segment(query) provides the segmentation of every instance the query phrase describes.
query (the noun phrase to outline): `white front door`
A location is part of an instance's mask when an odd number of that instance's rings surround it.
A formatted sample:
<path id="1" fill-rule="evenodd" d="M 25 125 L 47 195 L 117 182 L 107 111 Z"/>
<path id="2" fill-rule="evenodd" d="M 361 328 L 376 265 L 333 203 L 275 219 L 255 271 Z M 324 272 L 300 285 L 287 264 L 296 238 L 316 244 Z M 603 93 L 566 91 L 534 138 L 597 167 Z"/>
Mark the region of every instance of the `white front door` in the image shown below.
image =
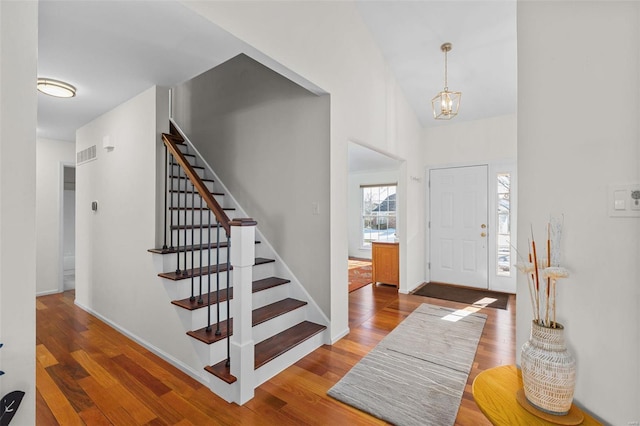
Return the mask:
<path id="1" fill-rule="evenodd" d="M 437 169 L 429 170 L 430 194 L 429 198 L 430 212 L 430 278 L 433 282 L 448 283 L 480 288 L 488 289 L 488 246 L 487 165 Z"/>

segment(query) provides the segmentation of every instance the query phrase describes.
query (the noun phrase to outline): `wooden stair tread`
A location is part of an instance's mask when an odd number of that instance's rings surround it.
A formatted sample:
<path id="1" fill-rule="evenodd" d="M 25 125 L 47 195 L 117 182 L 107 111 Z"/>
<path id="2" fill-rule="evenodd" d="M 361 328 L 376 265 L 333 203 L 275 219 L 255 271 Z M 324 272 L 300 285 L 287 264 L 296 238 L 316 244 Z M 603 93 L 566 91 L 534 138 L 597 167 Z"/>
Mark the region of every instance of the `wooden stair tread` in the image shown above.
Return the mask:
<path id="1" fill-rule="evenodd" d="M 199 304 L 196 297 L 192 302 L 191 298 L 187 298 L 179 300 L 175 300 L 170 303 L 188 310 L 194 310 L 208 306 L 208 302 L 210 299 L 212 306 L 218 302 L 223 302 L 227 300 L 227 294 L 226 289 L 221 289 L 218 299 L 216 299 L 216 291 L 211 292 L 210 296 L 207 294 L 203 294 L 203 303 Z M 285 284 L 291 282 L 288 280 L 276 277 L 271 277 L 266 279 L 254 281 L 252 284 L 252 293 L 256 293 L 279 285 Z M 233 299 L 233 287 L 229 287 L 229 295 L 230 299 Z M 272 283 L 266 287 L 265 282 Z"/>
<path id="2" fill-rule="evenodd" d="M 255 326 L 287 313 L 306 305 L 307 305 L 307 302 L 291 298 L 287 298 L 253 310 L 252 315 L 252 326 Z"/>
<path id="3" fill-rule="evenodd" d="M 306 302 L 290 298 L 288 298 L 254 310 L 252 311 L 252 326 L 255 326 L 274 318 L 292 311 L 306 305 Z M 215 324 L 212 324 L 211 330 L 207 331 L 207 327 L 187 332 L 188 335 L 206 344 L 212 344 L 227 337 L 227 325 L 230 324 L 229 329 L 229 335 L 233 335 L 233 318 L 230 318 L 228 323 L 226 319 L 220 322 L 220 329 L 221 333 L 218 335 L 215 334 L 216 329 Z M 202 307 L 202 304 L 197 307 Z"/>
<path id="4" fill-rule="evenodd" d="M 216 335 L 216 325 L 212 324 L 211 328 L 208 332 L 206 326 L 200 329 L 187 332 L 187 336 L 188 335 L 206 344 L 211 344 L 224 339 L 227 337 L 227 320 L 224 320 L 219 323 L 220 334 Z M 233 317 L 228 320 L 230 325 L 229 330 L 229 336 L 233 335 Z"/>
<path id="5" fill-rule="evenodd" d="M 194 169 L 200 169 L 204 170 L 205 168 L 202 166 L 192 165 L 190 166 Z M 174 167 L 179 167 L 181 166 L 177 163 L 174 163 Z"/>
<path id="6" fill-rule="evenodd" d="M 257 369 L 273 359 L 312 337 L 327 328 L 325 326 L 307 321 L 304 321 L 266 340 L 255 345 L 254 368 Z M 226 366 L 226 359 L 214 365 L 205 367 L 205 370 L 224 381 L 230 384 L 237 380 L 230 372 L 230 368 Z"/>
<path id="7" fill-rule="evenodd" d="M 200 267 L 194 268 L 184 271 L 180 271 L 179 274 L 174 271 L 172 272 L 167 272 L 159 273 L 158 276 L 169 279 L 175 281 L 200 276 Z M 226 264 L 221 264 L 217 265 L 211 265 L 211 273 L 223 272 L 227 270 Z M 275 259 L 269 259 L 257 257 L 255 261 L 254 265 L 258 265 L 275 262 Z M 203 266 L 202 271 L 203 275 L 207 273 L 207 268 Z"/>
<path id="8" fill-rule="evenodd" d="M 186 211 L 195 210 L 210 210 L 210 208 L 206 206 L 200 207 L 190 207 L 182 206 L 180 207 L 170 207 L 169 210 L 188 210 Z M 228 211 L 233 211 L 237 209 L 230 207 L 229 207 L 224 207 L 223 210 Z"/>
<path id="9" fill-rule="evenodd" d="M 224 381 L 229 384 L 233 383 L 238 379 L 230 373 L 230 368 L 226 364 L 226 359 L 214 365 L 205 367 L 205 370 Z"/>
<path id="10" fill-rule="evenodd" d="M 227 293 L 226 288 L 219 291 L 220 292 L 214 291 L 207 294 L 203 294 L 203 303 L 198 303 L 198 299 L 196 296 L 193 301 L 189 298 L 178 300 L 174 300 L 170 302 L 175 305 L 183 308 L 189 310 L 194 310 L 205 307 L 209 306 L 209 300 L 211 305 L 215 305 L 217 303 L 221 303 L 227 301 Z M 233 297 L 233 287 L 229 287 L 229 298 L 232 299 Z"/>
<path id="11" fill-rule="evenodd" d="M 206 178 L 200 178 L 201 181 L 207 183 L 214 183 L 216 182 L 212 179 Z M 170 179 L 177 179 L 184 180 L 186 179 L 190 182 L 187 177 L 169 176 Z M 183 182 L 176 182 L 174 186 L 177 186 L 181 184 Z M 171 188 L 171 183 L 168 183 L 167 185 L 170 190 Z"/>
<path id="12" fill-rule="evenodd" d="M 304 321 L 296 325 L 255 345 L 255 353 L 254 368 L 257 369 L 264 365 L 275 358 L 324 330 L 326 326 L 307 321 Z"/>
<path id="13" fill-rule="evenodd" d="M 179 179 L 183 180 L 187 179 L 188 181 L 188 177 L 184 176 L 178 176 L 170 175 L 169 178 L 175 179 Z M 204 182 L 215 182 L 214 180 L 209 178 L 205 178 L 201 177 L 200 180 L 202 180 Z"/>
<path id="14" fill-rule="evenodd" d="M 185 230 L 207 228 L 216 228 L 216 224 L 214 223 L 210 223 L 212 224 L 206 224 L 186 225 L 179 225 L 181 226 L 176 225 L 170 226 L 171 230 Z"/>
<path id="15" fill-rule="evenodd" d="M 180 247 L 180 252 L 189 251 L 195 251 L 204 249 L 205 250 L 209 248 L 213 249 L 222 248 L 227 248 L 227 242 L 222 242 L 220 243 L 215 243 L 195 245 L 183 246 Z M 175 254 L 177 251 L 177 247 L 171 247 L 173 248 L 157 249 L 149 249 L 148 251 L 153 253 L 160 254 Z"/>
<path id="16" fill-rule="evenodd" d="M 172 190 L 170 189 L 166 192 L 173 193 L 179 193 L 183 194 L 185 193 L 190 194 L 193 192 L 190 190 L 178 190 L 176 189 Z M 222 196 L 226 195 L 224 193 L 216 192 L 211 192 L 212 195 L 217 196 Z M 194 192 L 197 193 L 197 191 Z"/>
<path id="17" fill-rule="evenodd" d="M 181 245 L 180 250 L 181 253 L 185 251 L 189 252 L 190 251 L 206 250 L 209 248 L 214 249 L 220 248 L 224 248 L 228 247 L 227 242 L 223 242 L 217 243 L 213 242 L 209 244 L 206 244 L 182 246 Z M 160 248 L 148 249 L 148 252 L 159 254 L 175 254 L 177 251 L 177 247 L 170 248 Z M 256 240 L 255 243 L 260 245 L 260 241 Z"/>
<path id="18" fill-rule="evenodd" d="M 264 279 L 253 281 L 252 292 L 254 293 L 274 287 L 281 285 L 286 284 L 291 281 L 286 279 L 275 277 L 270 277 Z"/>

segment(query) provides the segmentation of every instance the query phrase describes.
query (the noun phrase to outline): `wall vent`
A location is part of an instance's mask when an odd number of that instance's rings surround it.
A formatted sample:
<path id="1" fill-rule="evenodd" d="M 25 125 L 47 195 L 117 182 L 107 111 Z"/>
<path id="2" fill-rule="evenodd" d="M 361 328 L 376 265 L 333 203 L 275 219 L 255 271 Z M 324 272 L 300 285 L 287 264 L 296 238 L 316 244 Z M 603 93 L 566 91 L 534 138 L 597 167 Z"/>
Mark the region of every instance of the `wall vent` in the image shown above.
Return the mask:
<path id="1" fill-rule="evenodd" d="M 76 164 L 79 165 L 92 161 L 97 159 L 96 150 L 96 145 L 87 148 L 79 152 L 77 152 L 77 160 Z"/>

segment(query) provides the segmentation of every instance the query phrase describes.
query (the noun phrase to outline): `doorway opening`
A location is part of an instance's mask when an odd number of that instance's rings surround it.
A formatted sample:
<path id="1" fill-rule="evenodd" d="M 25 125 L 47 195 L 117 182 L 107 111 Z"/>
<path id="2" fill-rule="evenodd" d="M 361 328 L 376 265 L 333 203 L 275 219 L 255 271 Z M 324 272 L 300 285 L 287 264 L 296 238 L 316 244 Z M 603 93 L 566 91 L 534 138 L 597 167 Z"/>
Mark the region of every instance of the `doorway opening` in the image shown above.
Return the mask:
<path id="1" fill-rule="evenodd" d="M 388 242 L 397 242 L 400 237 L 398 225 L 402 220 L 402 212 L 396 210 L 397 202 L 396 197 L 402 197 L 402 186 L 399 185 L 401 168 L 403 161 L 357 143 L 349 141 L 348 146 L 348 162 L 349 166 L 348 183 L 348 227 L 349 291 L 366 291 L 376 286 L 369 285 L 372 281 L 372 243 L 381 241 Z"/>
<path id="2" fill-rule="evenodd" d="M 76 171 L 75 166 L 63 165 L 62 212 L 61 228 L 62 242 L 61 258 L 62 266 L 62 291 L 75 289 L 75 215 L 76 195 L 75 191 L 76 183 Z"/>

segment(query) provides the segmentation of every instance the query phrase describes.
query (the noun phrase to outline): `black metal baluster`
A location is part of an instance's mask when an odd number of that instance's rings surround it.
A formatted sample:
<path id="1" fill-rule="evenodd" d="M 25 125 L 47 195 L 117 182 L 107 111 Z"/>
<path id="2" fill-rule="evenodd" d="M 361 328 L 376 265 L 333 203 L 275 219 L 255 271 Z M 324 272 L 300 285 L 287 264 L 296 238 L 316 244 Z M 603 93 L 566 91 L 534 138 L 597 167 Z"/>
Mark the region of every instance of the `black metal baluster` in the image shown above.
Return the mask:
<path id="1" fill-rule="evenodd" d="M 174 173 L 173 168 L 175 165 L 175 159 L 172 153 L 171 162 L 172 160 L 172 180 L 171 178 L 172 204 L 174 196 L 177 197 L 177 224 L 176 231 L 177 237 L 176 260 L 177 264 L 176 271 L 176 275 L 179 275 L 181 273 L 180 266 L 180 247 L 181 249 L 180 240 L 180 201 L 179 180 L 181 173 L 181 169 L 178 165 L 178 188 L 177 192 L 174 192 Z M 172 229 L 171 238 L 173 238 L 173 219 L 172 222 Z M 186 244 L 186 237 L 184 241 Z M 186 261 L 184 264 L 186 268 Z"/>
<path id="2" fill-rule="evenodd" d="M 168 185 L 167 187 L 168 179 L 168 150 L 167 146 L 163 142 L 164 148 L 165 157 L 164 166 L 164 220 L 163 224 L 164 228 L 163 247 L 162 246 L 163 251 L 167 249 L 167 229 L 168 225 L 167 220 L 167 199 Z"/>
<path id="3" fill-rule="evenodd" d="M 217 336 L 221 336 L 220 323 L 220 264 L 219 260 L 220 242 L 220 224 L 219 220 L 216 220 L 217 224 L 216 225 L 216 278 L 216 295 L 217 317 L 217 326 L 215 334 Z M 227 323 L 227 328 L 229 325 Z"/>
<path id="4" fill-rule="evenodd" d="M 194 264 L 194 251 L 195 243 L 194 245 L 195 228 L 194 224 L 195 210 L 195 187 L 196 186 L 192 185 L 191 192 L 191 267 L 191 295 L 190 300 L 193 301 L 195 300 L 194 290 L 195 292 L 194 273 L 195 269 Z M 188 180 L 185 178 L 185 197 L 186 199 L 187 188 L 187 184 Z"/>
<path id="5" fill-rule="evenodd" d="M 207 318 L 207 326 L 206 331 L 211 332 L 211 284 L 211 211 L 207 208 L 207 216 L 208 218 L 207 223 L 208 235 L 207 242 L 208 246 L 207 250 L 208 254 L 207 267 L 208 284 L 207 289 L 208 293 L 208 297 Z"/>
<path id="6" fill-rule="evenodd" d="M 187 222 L 187 217 L 188 207 L 187 209 L 188 196 L 187 191 L 185 185 L 184 192 L 184 215 L 183 238 L 184 243 L 183 248 L 183 262 L 184 266 L 182 274 L 186 276 L 188 271 L 186 265 L 187 267 L 187 239 L 188 227 L 186 226 Z M 180 183 L 182 179 L 182 167 L 180 167 L 181 173 L 178 182 L 178 198 L 182 192 Z M 185 182 L 187 177 L 185 172 Z M 191 296 L 193 298 L 193 291 Z"/>
<path id="7" fill-rule="evenodd" d="M 226 281 L 227 289 L 226 287 L 227 301 L 227 355 L 226 366 L 230 368 L 230 296 L 229 292 L 230 288 L 230 259 L 231 241 L 229 236 L 227 236 L 227 257 L 226 263 L 227 277 Z"/>
<path id="8" fill-rule="evenodd" d="M 200 202 L 199 203 L 199 223 L 200 235 L 199 242 L 200 246 L 199 255 L 199 274 L 200 272 L 199 281 L 199 295 L 198 304 L 202 304 L 204 303 L 202 295 L 202 274 L 203 270 L 202 259 L 202 250 L 205 250 L 202 246 L 203 242 L 202 234 L 203 226 L 202 216 L 203 206 L 203 199 L 201 195 L 199 198 Z"/>
<path id="9" fill-rule="evenodd" d="M 173 154 L 171 154 L 170 159 L 170 166 L 171 182 L 170 186 L 171 190 L 170 197 L 170 204 L 169 209 L 171 213 L 170 218 L 170 230 L 173 230 L 173 210 L 174 205 L 173 192 L 174 168 L 175 166 Z M 169 248 L 173 250 L 173 234 L 174 233 L 170 232 L 170 243 Z"/>

